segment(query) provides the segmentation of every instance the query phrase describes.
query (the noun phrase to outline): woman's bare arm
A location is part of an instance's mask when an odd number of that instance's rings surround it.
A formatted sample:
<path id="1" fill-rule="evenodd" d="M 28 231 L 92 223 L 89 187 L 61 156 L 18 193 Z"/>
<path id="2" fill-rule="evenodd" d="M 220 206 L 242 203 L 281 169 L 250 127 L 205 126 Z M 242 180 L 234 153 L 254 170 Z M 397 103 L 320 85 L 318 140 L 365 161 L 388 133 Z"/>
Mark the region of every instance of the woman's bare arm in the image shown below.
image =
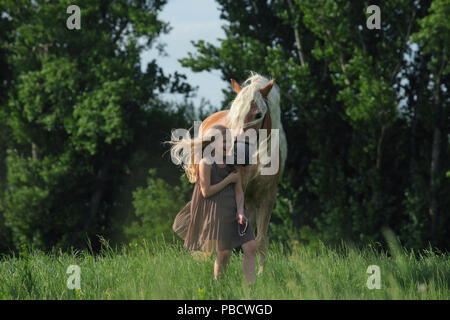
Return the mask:
<path id="1" fill-rule="evenodd" d="M 235 185 L 235 194 L 237 209 L 237 214 L 245 214 L 244 211 L 244 195 L 242 185 L 242 179 L 239 173 L 239 177 L 238 180 Z"/>
<path id="2" fill-rule="evenodd" d="M 210 184 L 211 165 L 206 163 L 205 159 L 201 159 L 199 166 L 199 176 L 200 186 L 203 197 L 207 198 L 215 194 L 220 191 L 224 188 L 230 183 L 236 182 L 237 176 L 236 178 L 237 173 L 231 173 L 224 179 L 218 183 L 213 185 Z"/>

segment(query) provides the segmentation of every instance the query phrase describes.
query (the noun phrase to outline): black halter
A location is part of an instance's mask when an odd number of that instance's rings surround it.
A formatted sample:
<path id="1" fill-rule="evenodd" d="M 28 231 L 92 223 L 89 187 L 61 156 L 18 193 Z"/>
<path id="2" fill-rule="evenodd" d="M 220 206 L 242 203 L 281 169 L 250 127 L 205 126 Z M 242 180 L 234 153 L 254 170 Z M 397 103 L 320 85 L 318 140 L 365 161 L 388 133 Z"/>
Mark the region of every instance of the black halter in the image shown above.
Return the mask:
<path id="1" fill-rule="evenodd" d="M 261 129 L 263 128 L 266 117 L 268 112 L 270 112 L 267 106 L 267 111 L 266 111 L 261 123 L 261 125 L 259 129 Z M 259 141 L 259 130 L 257 132 L 257 141 Z"/>
<path id="2" fill-rule="evenodd" d="M 266 104 L 266 111 L 262 120 L 261 125 L 258 131 L 257 132 L 257 144 L 259 141 L 259 130 L 263 128 L 266 117 L 268 112 L 270 112 L 270 110 L 267 104 L 268 103 L 264 103 Z"/>

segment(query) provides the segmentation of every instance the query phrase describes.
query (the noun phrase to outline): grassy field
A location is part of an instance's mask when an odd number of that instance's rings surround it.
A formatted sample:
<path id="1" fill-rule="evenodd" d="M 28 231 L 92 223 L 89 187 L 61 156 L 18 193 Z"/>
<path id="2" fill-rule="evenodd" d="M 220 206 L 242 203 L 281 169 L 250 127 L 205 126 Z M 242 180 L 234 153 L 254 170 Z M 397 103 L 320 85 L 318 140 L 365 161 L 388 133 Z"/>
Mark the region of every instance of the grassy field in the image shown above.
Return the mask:
<path id="1" fill-rule="evenodd" d="M 58 252 L 50 254 L 28 249 L 24 246 L 18 256 L 3 256 L 0 261 L 0 299 L 446 299 L 450 299 L 450 259 L 448 255 L 427 251 L 413 253 L 398 249 L 389 254 L 383 254 L 371 246 L 361 250 L 346 246 L 338 250 L 332 250 L 322 245 L 315 249 L 304 247 L 288 252 L 280 245 L 272 243 L 268 255 L 267 265 L 262 275 L 258 276 L 253 287 L 244 286 L 242 270 L 242 255 L 238 252 L 233 254 L 224 280 L 217 282 L 213 280 L 214 255 L 204 259 L 195 258 L 180 245 L 169 245 L 161 242 L 130 244 L 119 249 L 112 249 L 105 244 L 101 254 L 93 255 L 86 251 L 66 253 Z M 71 290 L 66 287 L 70 274 L 65 273 L 70 265 L 78 265 L 81 270 L 81 290 Z M 370 274 L 366 273 L 369 264 L 380 266 L 381 288 L 369 290 L 366 284 Z"/>

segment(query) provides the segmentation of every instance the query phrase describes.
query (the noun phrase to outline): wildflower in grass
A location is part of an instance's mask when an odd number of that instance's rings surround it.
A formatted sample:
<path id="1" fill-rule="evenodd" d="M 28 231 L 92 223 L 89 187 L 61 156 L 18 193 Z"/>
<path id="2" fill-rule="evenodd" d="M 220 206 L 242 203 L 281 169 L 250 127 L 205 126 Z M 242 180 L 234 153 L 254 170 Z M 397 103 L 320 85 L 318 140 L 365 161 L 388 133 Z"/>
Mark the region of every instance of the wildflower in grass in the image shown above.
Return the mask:
<path id="1" fill-rule="evenodd" d="M 198 288 L 197 293 L 197 299 L 200 300 L 206 300 L 206 291 L 204 289 L 200 288 Z"/>
<path id="2" fill-rule="evenodd" d="M 294 289 L 296 285 L 296 282 L 294 280 L 290 280 L 286 282 L 286 287 L 289 289 Z"/>
<path id="3" fill-rule="evenodd" d="M 423 284 L 418 284 L 417 287 L 417 291 L 421 293 L 424 293 L 425 292 L 427 288 L 427 284 L 425 283 L 421 283 Z"/>
<path id="4" fill-rule="evenodd" d="M 81 289 L 75 289 L 75 294 L 77 298 L 77 299 L 81 299 L 82 295 L 82 293 Z"/>
<path id="5" fill-rule="evenodd" d="M 111 300 L 111 292 L 109 288 L 107 288 L 105 292 L 106 295 L 108 300 Z"/>

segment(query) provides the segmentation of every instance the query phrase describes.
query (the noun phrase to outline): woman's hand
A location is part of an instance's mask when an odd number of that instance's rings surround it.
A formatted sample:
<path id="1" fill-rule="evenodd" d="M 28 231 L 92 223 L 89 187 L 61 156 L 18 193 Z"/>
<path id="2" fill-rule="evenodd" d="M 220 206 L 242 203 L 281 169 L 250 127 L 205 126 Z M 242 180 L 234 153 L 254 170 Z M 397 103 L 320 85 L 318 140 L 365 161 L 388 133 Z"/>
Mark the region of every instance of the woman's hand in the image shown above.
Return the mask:
<path id="1" fill-rule="evenodd" d="M 238 182 L 240 177 L 240 173 L 237 171 L 233 171 L 235 172 L 231 172 L 226 178 L 228 181 L 228 183 L 236 183 Z"/>
<path id="2" fill-rule="evenodd" d="M 247 222 L 248 224 L 248 219 L 243 213 L 239 213 L 237 214 L 238 222 L 239 224 L 243 224 Z"/>

